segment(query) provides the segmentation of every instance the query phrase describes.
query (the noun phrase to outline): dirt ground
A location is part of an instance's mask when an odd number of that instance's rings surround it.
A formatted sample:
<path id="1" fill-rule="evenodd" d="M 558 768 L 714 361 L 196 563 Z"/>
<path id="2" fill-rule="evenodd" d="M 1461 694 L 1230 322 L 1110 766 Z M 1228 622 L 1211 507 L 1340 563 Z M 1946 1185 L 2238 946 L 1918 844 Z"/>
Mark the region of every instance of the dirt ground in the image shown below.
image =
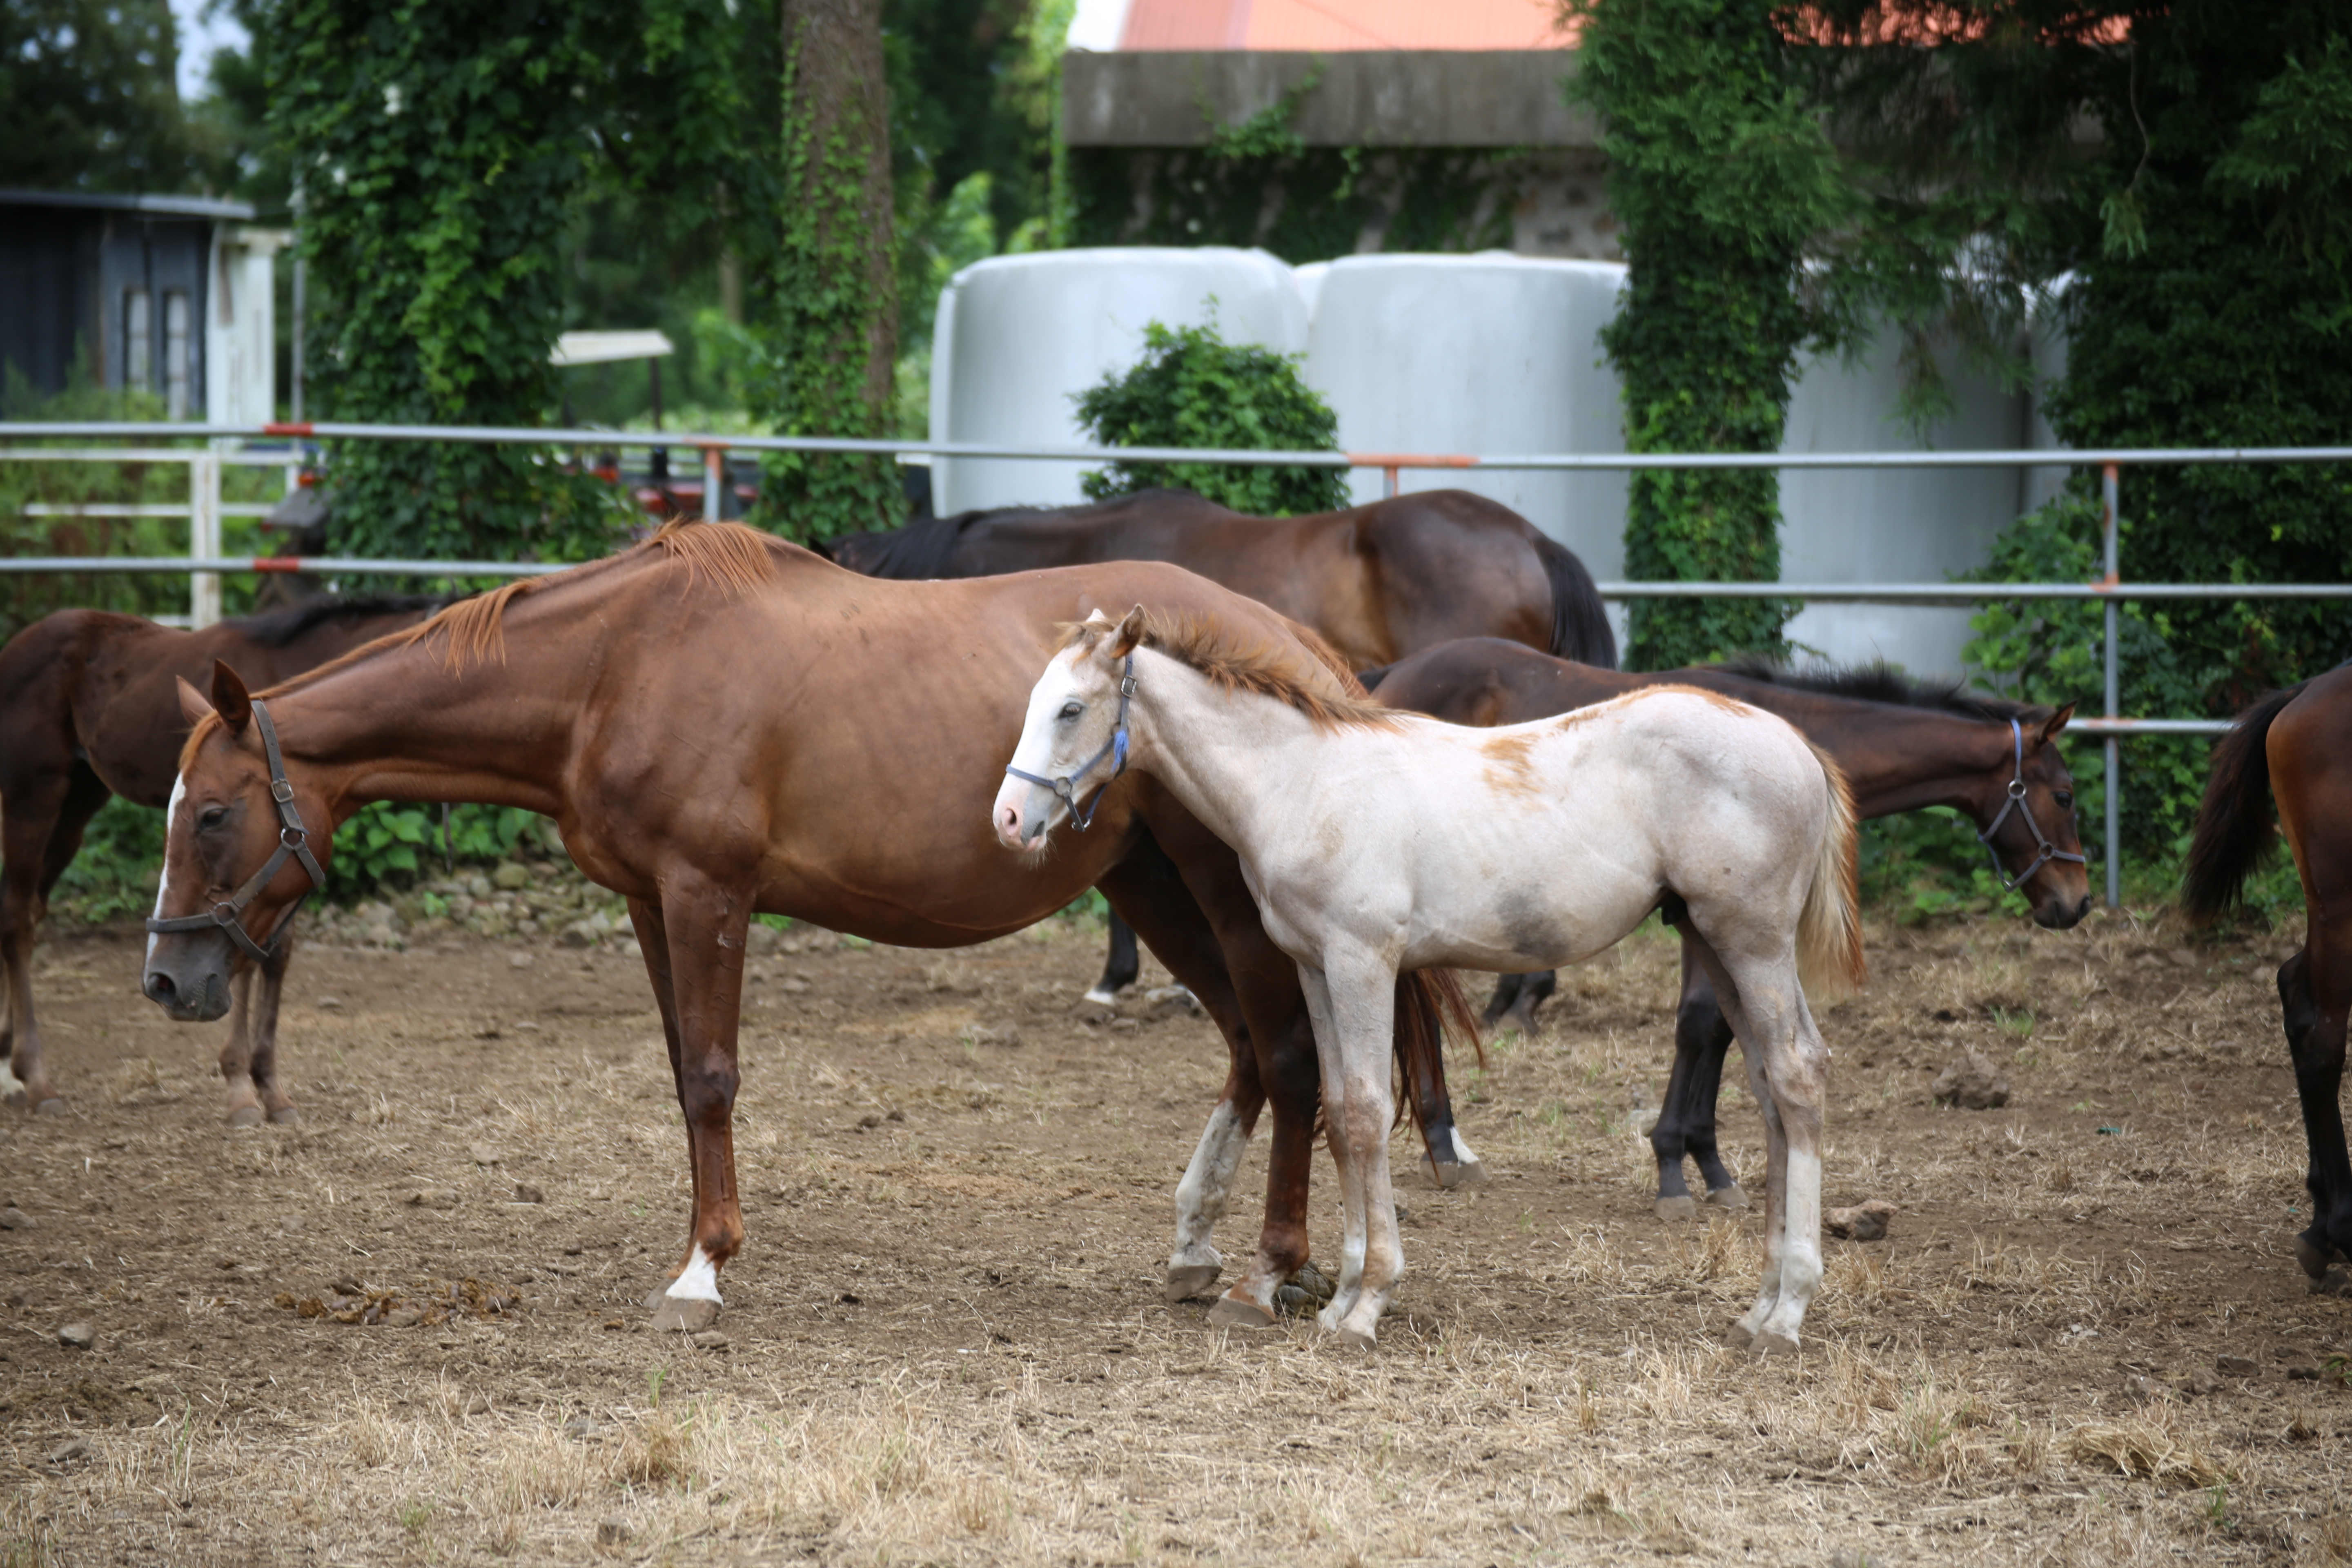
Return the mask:
<path id="1" fill-rule="evenodd" d="M 748 1247 L 726 1274 L 721 1346 L 649 1332 L 640 1302 L 678 1257 L 688 1201 L 683 1138 L 644 975 L 622 951 L 457 935 L 396 952 L 312 945 L 295 963 L 282 1038 L 299 1126 L 229 1131 L 211 1064 L 219 1028 L 174 1026 L 137 995 L 131 933 L 52 934 L 37 975 L 66 1117 L 0 1119 L 1 1193 L 33 1226 L 0 1231 L 0 1563 L 1569 1563 L 2331 1562 L 2352 1558 L 2352 1516 L 2338 1489 L 2351 1415 L 2352 1301 L 2308 1292 L 2288 1253 L 2301 1203 L 2302 1143 L 2270 976 L 2291 937 L 2191 950 L 2178 934 L 2100 917 L 2063 935 L 1990 922 L 1873 932 L 1873 986 L 1823 1019 L 1835 1060 L 1825 1198 L 1897 1205 L 1888 1240 L 1834 1243 L 1801 1357 L 1756 1364 L 1719 1337 L 1755 1289 L 1758 1217 L 1658 1221 L 1639 1125 L 1664 1081 L 1675 951 L 1654 928 L 1564 982 L 1543 1032 L 1454 1068 L 1463 1125 L 1497 1179 L 1463 1194 L 1407 1175 L 1403 1305 L 1369 1360 L 1322 1343 L 1311 1323 L 1226 1336 L 1160 1295 L 1173 1187 L 1224 1070 L 1214 1030 L 1168 1004 L 1090 1025 L 1073 1010 L 1099 958 L 1098 932 L 1074 920 L 961 953 L 886 951 L 801 932 L 752 965 L 738 1128 Z M 2013 1098 L 1986 1112 L 1933 1106 L 1931 1080 L 1969 1047 L 2006 1070 Z M 1724 1122 L 1734 1164 L 1761 1176 L 1754 1105 L 1727 1089 Z M 1237 1258 L 1255 1236 L 1257 1150 L 1219 1239 Z M 1326 1164 L 1315 1203 L 1318 1260 L 1335 1260 L 1338 1199 Z"/>

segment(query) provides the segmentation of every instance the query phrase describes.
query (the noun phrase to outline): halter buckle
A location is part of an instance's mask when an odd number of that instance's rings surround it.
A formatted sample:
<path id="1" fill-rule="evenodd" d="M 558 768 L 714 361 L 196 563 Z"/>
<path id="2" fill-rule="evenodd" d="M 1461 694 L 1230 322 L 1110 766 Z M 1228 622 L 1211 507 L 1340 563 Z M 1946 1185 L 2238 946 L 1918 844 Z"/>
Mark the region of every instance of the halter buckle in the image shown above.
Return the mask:
<path id="1" fill-rule="evenodd" d="M 281 805 L 290 803 L 294 796 L 294 790 L 289 781 L 281 777 L 271 781 L 270 791 L 273 800 Z"/>

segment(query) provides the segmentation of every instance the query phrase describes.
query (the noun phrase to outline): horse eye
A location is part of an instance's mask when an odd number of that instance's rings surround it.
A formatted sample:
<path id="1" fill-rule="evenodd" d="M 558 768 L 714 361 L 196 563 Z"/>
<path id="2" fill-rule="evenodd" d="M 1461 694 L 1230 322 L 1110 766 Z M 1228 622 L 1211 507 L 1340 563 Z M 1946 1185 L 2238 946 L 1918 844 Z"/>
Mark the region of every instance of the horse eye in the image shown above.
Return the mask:
<path id="1" fill-rule="evenodd" d="M 2074 805 L 2074 796 L 2071 791 L 2060 790 L 2055 793 L 2054 798 L 2059 809 L 2071 810 Z"/>
<path id="2" fill-rule="evenodd" d="M 1074 700 L 1066 703 L 1058 715 L 1059 721 L 1066 721 L 1074 720 L 1079 716 L 1083 710 L 1081 704 Z"/>
<path id="3" fill-rule="evenodd" d="M 198 821 L 199 829 L 209 829 L 216 827 L 225 821 L 228 814 L 226 807 L 215 806 L 201 812 Z"/>

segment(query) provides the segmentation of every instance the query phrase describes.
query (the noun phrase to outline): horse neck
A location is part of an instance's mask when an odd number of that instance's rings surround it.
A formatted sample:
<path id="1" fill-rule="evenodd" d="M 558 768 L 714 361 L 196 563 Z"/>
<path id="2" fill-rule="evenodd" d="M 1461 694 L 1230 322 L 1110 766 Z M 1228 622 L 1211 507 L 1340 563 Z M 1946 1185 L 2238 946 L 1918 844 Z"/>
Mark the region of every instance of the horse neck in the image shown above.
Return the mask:
<path id="1" fill-rule="evenodd" d="M 1983 823 L 1986 800 L 1999 795 L 2008 780 L 2013 737 L 2007 722 L 1887 703 L 1823 700 L 1813 713 L 1789 713 L 1815 742 L 1837 761 L 1853 793 L 1858 817 L 1875 818 L 1935 805 L 1948 806 Z"/>
<path id="2" fill-rule="evenodd" d="M 1305 779 L 1315 763 L 1314 753 L 1331 739 L 1301 712 L 1275 698 L 1222 690 L 1204 675 L 1174 658 L 1143 647 L 1136 655 L 1138 690 L 1129 721 L 1137 765 L 1160 781 L 1211 832 L 1249 859 L 1259 858 L 1263 816 L 1255 804 L 1280 796 L 1285 786 L 1273 781 Z"/>
<path id="3" fill-rule="evenodd" d="M 525 597 L 509 607 L 503 654 L 452 669 L 442 635 L 385 646 L 268 700 L 287 756 L 324 775 L 320 785 L 337 806 L 337 819 L 373 799 L 512 805 L 552 816 L 560 814 L 562 777 L 572 738 L 598 662 L 561 635 L 571 617 Z"/>

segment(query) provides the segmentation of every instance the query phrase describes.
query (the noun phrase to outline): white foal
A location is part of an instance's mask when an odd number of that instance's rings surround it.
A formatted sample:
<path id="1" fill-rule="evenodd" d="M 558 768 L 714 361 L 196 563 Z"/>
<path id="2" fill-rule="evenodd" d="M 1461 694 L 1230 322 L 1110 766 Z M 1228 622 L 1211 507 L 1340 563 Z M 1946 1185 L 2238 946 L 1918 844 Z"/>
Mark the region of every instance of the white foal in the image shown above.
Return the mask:
<path id="1" fill-rule="evenodd" d="M 1730 1332 L 1759 1352 L 1792 1350 L 1818 1281 L 1822 1110 L 1827 1058 L 1802 986 L 1852 986 L 1862 979 L 1851 801 L 1834 766 L 1784 721 L 1710 692 L 1656 687 L 1555 719 L 1496 730 L 1469 730 L 1377 707 L 1292 650 L 1234 647 L 1217 625 L 1160 625 L 1139 606 L 1115 627 L 1100 614 L 1076 630 L 1033 691 L 1020 743 L 992 810 L 1000 840 L 1030 853 L 1124 764 L 1152 774 L 1236 851 L 1271 938 L 1297 962 L 1317 1039 L 1327 1125 L 1342 1189 L 1346 1237 L 1338 1290 L 1319 1321 L 1366 1347 L 1403 1270 L 1390 1187 L 1391 1014 L 1398 971 L 1449 966 L 1515 973 L 1567 965 L 1604 952 L 1663 904 L 1687 924 L 1742 1043 L 1768 1133 L 1767 1259 L 1758 1300 Z"/>

